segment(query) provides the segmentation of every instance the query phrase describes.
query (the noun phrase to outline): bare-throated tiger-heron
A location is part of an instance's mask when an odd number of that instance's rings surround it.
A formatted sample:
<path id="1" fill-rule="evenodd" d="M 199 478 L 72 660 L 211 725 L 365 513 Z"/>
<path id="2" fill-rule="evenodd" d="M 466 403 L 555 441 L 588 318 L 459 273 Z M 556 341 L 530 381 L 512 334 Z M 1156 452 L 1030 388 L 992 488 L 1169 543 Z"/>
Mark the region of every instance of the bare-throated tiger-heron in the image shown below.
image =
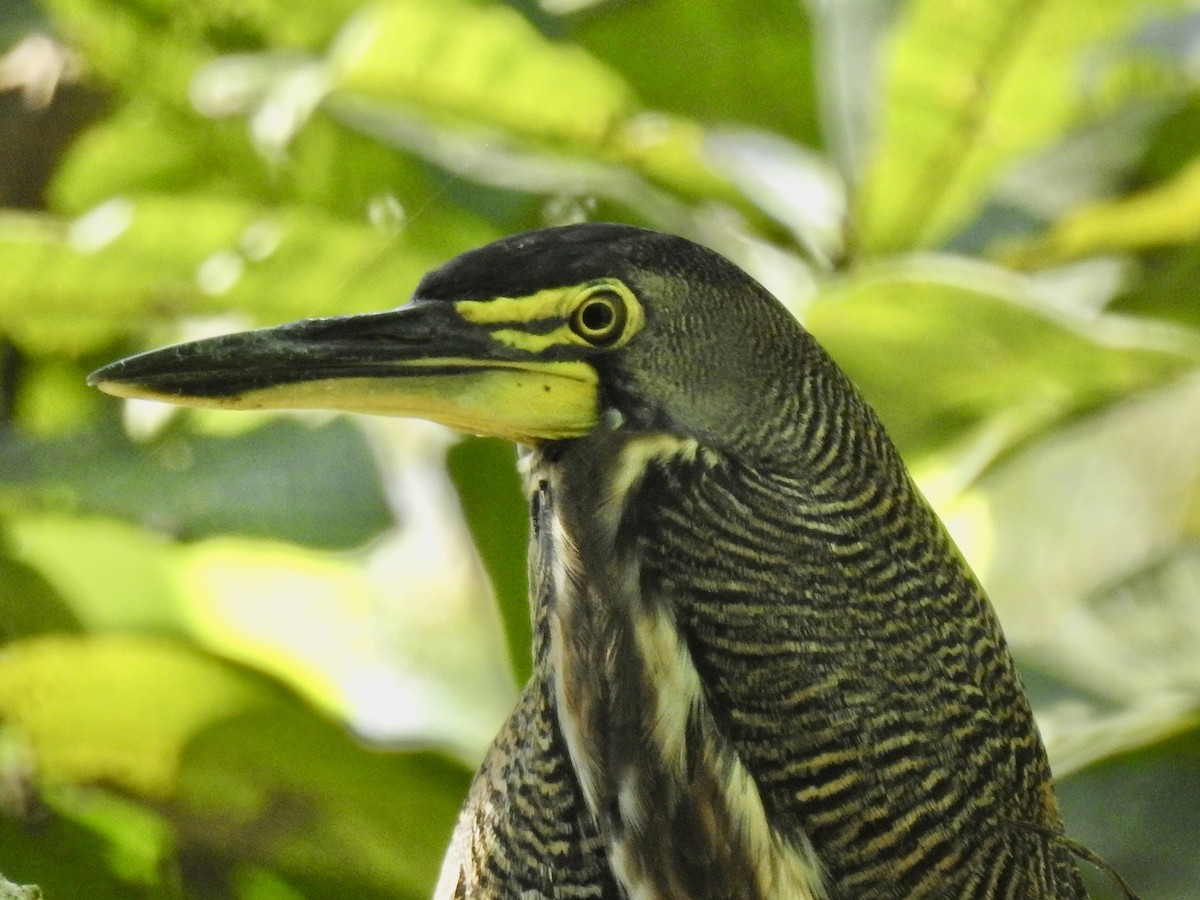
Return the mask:
<path id="1" fill-rule="evenodd" d="M 743 900 L 826 898 L 1077 898 L 1086 896 L 1060 821 L 1045 752 L 1023 688 L 990 603 L 909 475 L 875 415 L 821 347 L 764 288 L 720 255 L 680 238 L 625 226 L 585 223 L 518 235 L 461 255 L 423 278 L 407 305 L 381 313 L 308 320 L 164 348 L 113 363 L 93 374 L 91 382 L 119 396 L 229 409 L 316 408 L 419 417 L 517 442 L 530 504 L 534 672 L 473 782 L 442 870 L 440 897 Z"/>

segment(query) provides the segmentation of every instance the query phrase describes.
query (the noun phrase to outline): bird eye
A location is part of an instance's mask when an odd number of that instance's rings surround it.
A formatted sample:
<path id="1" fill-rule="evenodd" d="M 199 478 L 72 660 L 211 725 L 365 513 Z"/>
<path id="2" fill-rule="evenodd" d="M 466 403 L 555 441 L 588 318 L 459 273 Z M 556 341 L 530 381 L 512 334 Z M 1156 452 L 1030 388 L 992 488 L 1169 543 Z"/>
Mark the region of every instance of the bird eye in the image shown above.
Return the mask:
<path id="1" fill-rule="evenodd" d="M 571 328 L 579 336 L 593 345 L 604 346 L 615 342 L 622 334 L 626 316 L 624 302 L 620 296 L 610 291 L 600 291 L 589 295 L 573 310 L 570 322 Z"/>

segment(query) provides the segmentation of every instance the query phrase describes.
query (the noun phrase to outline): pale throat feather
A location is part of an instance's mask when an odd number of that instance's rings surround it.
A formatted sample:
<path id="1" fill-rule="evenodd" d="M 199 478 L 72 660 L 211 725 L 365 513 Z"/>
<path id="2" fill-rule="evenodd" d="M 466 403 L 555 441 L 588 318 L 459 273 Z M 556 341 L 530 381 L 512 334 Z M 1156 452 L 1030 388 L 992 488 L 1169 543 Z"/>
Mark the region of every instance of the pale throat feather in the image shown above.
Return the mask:
<path id="1" fill-rule="evenodd" d="M 622 541 L 621 525 L 649 465 L 678 463 L 701 467 L 716 464 L 716 456 L 693 441 L 666 435 L 621 436 L 612 432 L 593 440 L 610 446 L 580 451 L 579 458 L 606 458 L 607 467 L 582 473 L 568 471 L 571 460 L 551 460 L 534 453 L 527 472 L 531 484 L 546 484 L 552 505 L 544 517 L 550 556 L 549 650 L 559 724 L 588 809 L 607 840 L 614 875 L 633 900 L 716 897 L 761 900 L 776 897 L 816 900 L 827 897 L 822 868 L 805 834 L 781 834 L 771 825 L 754 779 L 716 725 L 692 656 L 677 626 L 670 596 L 643 597 L 636 543 Z M 738 882 L 721 884 L 722 873 L 742 872 Z M 696 886 L 711 884 L 711 894 Z"/>

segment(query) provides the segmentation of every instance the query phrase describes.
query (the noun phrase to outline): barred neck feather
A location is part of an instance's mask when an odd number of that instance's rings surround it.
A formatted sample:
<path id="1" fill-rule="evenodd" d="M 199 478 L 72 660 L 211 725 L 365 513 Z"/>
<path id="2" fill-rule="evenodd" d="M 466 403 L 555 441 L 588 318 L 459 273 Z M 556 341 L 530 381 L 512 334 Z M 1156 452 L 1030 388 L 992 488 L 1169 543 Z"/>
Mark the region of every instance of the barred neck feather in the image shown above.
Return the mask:
<path id="1" fill-rule="evenodd" d="M 689 440 L 608 431 L 538 454 L 530 470 L 550 509 L 539 542 L 551 572 L 542 600 L 547 639 L 546 677 L 553 677 L 557 716 L 583 796 L 607 846 L 618 882 L 634 897 L 706 897 L 1084 896 L 1068 852 L 1049 839 L 1009 826 L 1016 821 L 1060 833 L 1044 752 L 998 624 L 985 597 L 901 465 L 889 442 L 867 412 L 856 434 L 808 423 L 812 466 L 801 475 L 757 470 Z"/>
<path id="2" fill-rule="evenodd" d="M 719 730 L 669 597 L 642 593 L 640 547 L 627 539 L 625 518 L 646 470 L 665 459 L 704 469 L 717 463 L 715 456 L 700 451 L 695 442 L 660 435 L 631 438 L 609 434 L 612 445 L 597 453 L 602 437 L 589 438 L 587 449 L 574 444 L 559 461 L 542 460 L 532 469 L 550 513 L 542 517 L 548 532 L 539 538 L 549 563 L 550 589 L 545 594 L 547 677 L 552 678 L 558 719 L 587 807 L 605 840 L 614 877 L 629 897 L 645 900 L 788 897 L 817 900 L 828 897 L 819 861 L 803 832 L 784 833 L 772 827 L 755 782 L 727 737 Z M 593 471 L 588 463 L 600 460 L 604 471 Z"/>

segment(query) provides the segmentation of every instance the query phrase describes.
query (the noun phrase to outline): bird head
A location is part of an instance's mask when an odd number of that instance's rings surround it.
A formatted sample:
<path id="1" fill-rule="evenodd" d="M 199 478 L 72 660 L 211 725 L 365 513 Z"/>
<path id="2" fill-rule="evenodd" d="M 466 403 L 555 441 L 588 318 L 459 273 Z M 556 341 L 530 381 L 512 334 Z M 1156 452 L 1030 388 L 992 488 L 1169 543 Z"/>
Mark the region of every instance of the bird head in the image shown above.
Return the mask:
<path id="1" fill-rule="evenodd" d="M 92 374 L 88 382 L 111 394 L 195 406 L 247 409 L 310 408 L 427 418 L 465 432 L 497 436 L 528 445 L 581 437 L 601 425 L 677 434 L 719 449 L 762 455 L 780 441 L 779 409 L 792 408 L 805 374 L 832 368 L 816 344 L 764 288 L 718 254 L 681 238 L 626 226 L 584 223 L 516 235 L 465 253 L 425 276 L 407 305 L 380 313 L 312 319 L 166 347 L 117 361 Z"/>

